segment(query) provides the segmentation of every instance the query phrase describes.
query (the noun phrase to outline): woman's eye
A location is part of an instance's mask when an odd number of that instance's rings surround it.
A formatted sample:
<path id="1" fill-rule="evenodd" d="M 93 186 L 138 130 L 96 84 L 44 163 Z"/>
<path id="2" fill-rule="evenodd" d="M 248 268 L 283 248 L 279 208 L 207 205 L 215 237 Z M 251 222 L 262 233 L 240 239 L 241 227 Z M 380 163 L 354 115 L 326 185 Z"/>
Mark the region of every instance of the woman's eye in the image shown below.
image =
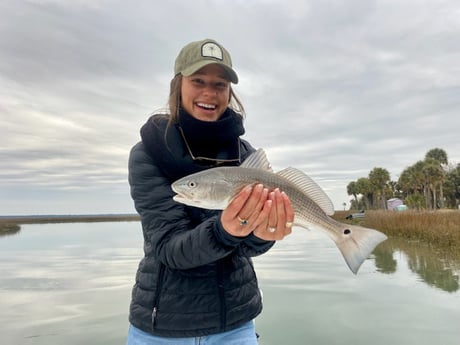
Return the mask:
<path id="1" fill-rule="evenodd" d="M 228 84 L 223 82 L 220 82 L 215 84 L 216 88 L 221 89 L 226 89 Z"/>
<path id="2" fill-rule="evenodd" d="M 203 85 L 204 83 L 205 82 L 201 79 L 193 79 L 192 82 L 197 85 Z"/>

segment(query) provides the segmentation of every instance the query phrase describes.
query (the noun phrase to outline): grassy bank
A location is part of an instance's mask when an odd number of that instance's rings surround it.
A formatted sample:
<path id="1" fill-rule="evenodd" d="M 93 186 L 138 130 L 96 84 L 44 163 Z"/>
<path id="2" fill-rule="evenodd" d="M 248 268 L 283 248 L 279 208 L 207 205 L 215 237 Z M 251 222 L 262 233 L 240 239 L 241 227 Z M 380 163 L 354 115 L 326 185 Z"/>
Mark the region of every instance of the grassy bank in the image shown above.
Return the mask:
<path id="1" fill-rule="evenodd" d="M 136 214 L 127 214 L 119 215 L 115 214 L 111 215 L 60 215 L 38 216 L 5 216 L 0 218 L 0 228 L 4 224 L 35 224 L 58 223 L 65 223 L 88 222 L 99 222 L 122 221 L 139 221 L 139 216 Z"/>
<path id="2" fill-rule="evenodd" d="M 139 216 L 136 214 L 125 214 L 121 215 L 113 214 L 108 215 L 60 215 L 38 216 L 0 216 L 0 236 L 13 234 L 19 232 L 21 224 L 37 224 L 60 223 L 70 223 L 93 222 L 108 222 L 131 221 L 139 221 Z"/>
<path id="3" fill-rule="evenodd" d="M 0 223 L 0 236 L 5 235 L 11 235 L 16 233 L 20 231 L 20 227 L 18 224 L 4 223 Z"/>
<path id="4" fill-rule="evenodd" d="M 335 219 L 346 223 L 352 223 L 379 230 L 389 236 L 396 237 L 401 237 L 413 240 L 420 240 L 427 243 L 442 247 L 460 254 L 460 211 L 456 210 L 422 211 L 406 211 L 400 212 L 379 210 L 381 211 L 366 211 L 364 219 L 346 220 L 345 217 L 349 214 L 357 211 L 338 211 L 334 216 Z"/>

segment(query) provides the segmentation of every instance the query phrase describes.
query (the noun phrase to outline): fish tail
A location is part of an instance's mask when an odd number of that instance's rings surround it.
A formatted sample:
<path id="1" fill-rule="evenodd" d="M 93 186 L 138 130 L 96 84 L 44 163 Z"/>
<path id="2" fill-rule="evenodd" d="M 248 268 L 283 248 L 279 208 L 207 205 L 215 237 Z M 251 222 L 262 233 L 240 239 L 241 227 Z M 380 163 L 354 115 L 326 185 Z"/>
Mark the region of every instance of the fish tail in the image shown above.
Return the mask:
<path id="1" fill-rule="evenodd" d="M 375 230 L 356 226 L 351 226 L 343 231 L 342 237 L 335 241 L 347 264 L 353 273 L 356 274 L 362 264 L 372 252 L 377 245 L 387 239 L 387 236 L 380 232 Z"/>

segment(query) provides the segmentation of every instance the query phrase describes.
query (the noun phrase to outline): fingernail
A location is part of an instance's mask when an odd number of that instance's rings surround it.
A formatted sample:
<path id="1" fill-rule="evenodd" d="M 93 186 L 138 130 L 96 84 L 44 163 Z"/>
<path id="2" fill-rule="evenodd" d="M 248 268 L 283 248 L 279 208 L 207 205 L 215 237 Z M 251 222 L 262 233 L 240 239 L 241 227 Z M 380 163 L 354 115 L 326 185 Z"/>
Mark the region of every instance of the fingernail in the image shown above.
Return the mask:
<path id="1" fill-rule="evenodd" d="M 253 187 L 252 185 L 249 185 L 245 187 L 244 190 L 247 191 L 251 191 Z"/>

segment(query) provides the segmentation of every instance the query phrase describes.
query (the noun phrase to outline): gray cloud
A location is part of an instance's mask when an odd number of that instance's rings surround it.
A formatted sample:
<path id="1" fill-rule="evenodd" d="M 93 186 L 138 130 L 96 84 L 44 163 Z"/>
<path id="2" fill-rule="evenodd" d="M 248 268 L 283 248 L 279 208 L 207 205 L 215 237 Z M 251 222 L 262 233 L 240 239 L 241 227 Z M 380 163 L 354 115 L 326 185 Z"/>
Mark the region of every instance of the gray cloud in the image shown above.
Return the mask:
<path id="1" fill-rule="evenodd" d="M 206 37 L 216 38 L 229 49 L 241 81 L 235 88 L 247 109 L 246 136 L 255 146 L 265 148 L 276 170 L 291 165 L 303 169 L 327 191 L 337 208 L 350 199 L 346 194 L 346 185 L 378 166 L 389 170 L 393 179 L 407 166 L 422 158 L 429 149 L 436 147 L 445 149 L 451 161 L 460 162 L 459 128 L 460 48 L 457 42 L 460 31 L 460 6 L 455 0 L 421 1 L 291 1 L 288 6 L 277 0 L 234 1 L 230 6 L 225 0 L 170 1 L 159 4 L 148 1 L 129 3 L 122 1 L 6 1 L 0 4 L 0 204 L 2 214 L 128 212 L 133 211 L 126 180 L 126 162 L 130 147 L 137 141 L 139 128 L 152 111 L 165 106 L 175 56 L 185 43 Z"/>

